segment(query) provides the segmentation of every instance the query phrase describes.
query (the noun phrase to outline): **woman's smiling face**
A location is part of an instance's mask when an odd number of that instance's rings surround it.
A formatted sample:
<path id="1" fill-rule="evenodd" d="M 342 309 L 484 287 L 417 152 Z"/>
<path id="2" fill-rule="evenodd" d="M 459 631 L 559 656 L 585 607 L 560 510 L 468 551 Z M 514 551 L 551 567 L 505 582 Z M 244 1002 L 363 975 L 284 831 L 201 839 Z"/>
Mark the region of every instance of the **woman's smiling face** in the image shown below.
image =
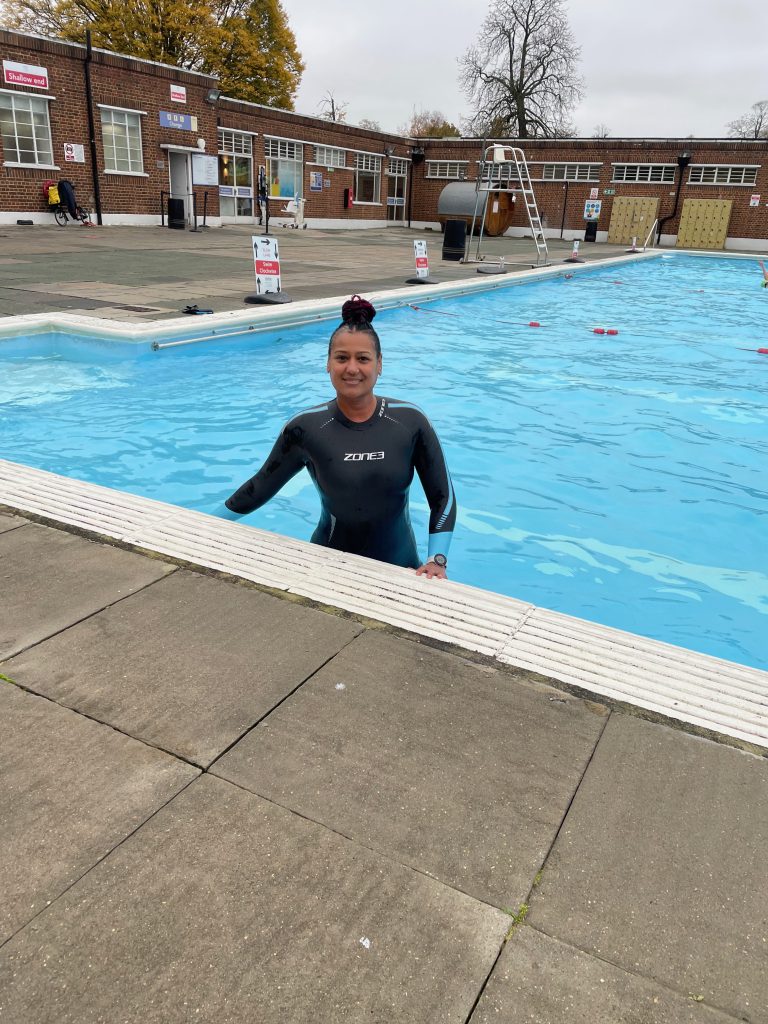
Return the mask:
<path id="1" fill-rule="evenodd" d="M 332 342 L 327 364 L 327 370 L 338 397 L 355 400 L 359 400 L 372 393 L 373 389 L 382 370 L 382 356 L 376 354 L 374 342 L 369 332 L 342 329 L 336 332 Z"/>

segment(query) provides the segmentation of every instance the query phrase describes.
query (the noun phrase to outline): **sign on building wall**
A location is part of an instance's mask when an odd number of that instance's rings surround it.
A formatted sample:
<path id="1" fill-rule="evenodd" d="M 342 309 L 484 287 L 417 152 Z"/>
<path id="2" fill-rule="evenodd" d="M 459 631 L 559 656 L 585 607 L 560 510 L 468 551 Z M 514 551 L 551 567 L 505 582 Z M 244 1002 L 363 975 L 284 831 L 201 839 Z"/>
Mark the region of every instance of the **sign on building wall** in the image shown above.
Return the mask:
<path id="1" fill-rule="evenodd" d="M 159 118 L 160 126 L 165 127 L 179 129 L 190 131 L 197 131 L 197 117 L 186 114 L 168 111 L 159 111 Z"/>
<path id="2" fill-rule="evenodd" d="M 194 185 L 218 185 L 218 157 L 204 154 L 192 153 L 192 181 Z"/>
<path id="3" fill-rule="evenodd" d="M 64 151 L 64 158 L 65 162 L 85 163 L 84 146 L 80 144 L 69 143 L 65 143 L 63 147 Z"/>
<path id="4" fill-rule="evenodd" d="M 170 98 L 172 102 L 187 103 L 187 96 L 186 87 L 172 84 L 170 86 Z"/>
<path id="5" fill-rule="evenodd" d="M 750 207 L 759 207 L 761 198 L 760 194 L 752 194 L 750 198 Z"/>
<path id="6" fill-rule="evenodd" d="M 3 79 L 6 84 L 42 89 L 49 89 L 48 71 L 45 67 L 23 64 L 11 61 L 3 60 Z"/>
<path id="7" fill-rule="evenodd" d="M 277 239 L 266 236 L 252 236 L 252 242 L 256 283 L 256 294 L 277 293 L 281 291 L 279 252 Z"/>
<path id="8" fill-rule="evenodd" d="M 597 221 L 599 218 L 601 210 L 602 202 L 601 200 L 590 200 L 585 202 L 584 213 L 584 220 L 589 221 Z"/>
<path id="9" fill-rule="evenodd" d="M 321 192 L 323 188 L 323 172 L 310 172 L 310 192 Z"/>
<path id="10" fill-rule="evenodd" d="M 590 189 L 590 200 L 597 200 L 599 195 L 599 190 L 596 186 Z"/>

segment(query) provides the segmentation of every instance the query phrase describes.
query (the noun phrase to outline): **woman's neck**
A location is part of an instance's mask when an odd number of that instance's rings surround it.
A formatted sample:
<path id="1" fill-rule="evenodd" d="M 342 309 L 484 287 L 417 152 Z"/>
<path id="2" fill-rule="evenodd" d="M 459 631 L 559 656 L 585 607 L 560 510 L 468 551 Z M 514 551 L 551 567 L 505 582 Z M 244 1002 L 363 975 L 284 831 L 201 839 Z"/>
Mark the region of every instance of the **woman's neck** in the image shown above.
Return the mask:
<path id="1" fill-rule="evenodd" d="M 372 392 L 357 399 L 351 399 L 337 395 L 337 405 L 339 409 L 346 418 L 352 422 L 364 422 L 369 419 L 374 413 L 376 409 L 378 400 Z"/>

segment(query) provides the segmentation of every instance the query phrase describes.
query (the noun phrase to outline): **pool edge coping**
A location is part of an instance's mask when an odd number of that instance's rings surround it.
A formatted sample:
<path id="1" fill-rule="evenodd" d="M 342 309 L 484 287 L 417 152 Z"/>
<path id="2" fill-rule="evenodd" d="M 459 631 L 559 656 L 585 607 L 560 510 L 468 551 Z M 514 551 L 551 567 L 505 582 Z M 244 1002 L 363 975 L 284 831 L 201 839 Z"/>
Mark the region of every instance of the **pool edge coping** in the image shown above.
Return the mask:
<path id="1" fill-rule="evenodd" d="M 499 665 L 535 673 L 561 688 L 612 706 L 631 708 L 642 715 L 683 726 L 692 732 L 768 756 L 768 672 L 541 608 L 523 601 L 452 581 L 429 581 L 406 570 L 168 504 L 0 459 L 0 505 L 62 527 L 254 583 L 277 593 L 290 594 L 401 630 L 420 638 L 484 656 Z"/>

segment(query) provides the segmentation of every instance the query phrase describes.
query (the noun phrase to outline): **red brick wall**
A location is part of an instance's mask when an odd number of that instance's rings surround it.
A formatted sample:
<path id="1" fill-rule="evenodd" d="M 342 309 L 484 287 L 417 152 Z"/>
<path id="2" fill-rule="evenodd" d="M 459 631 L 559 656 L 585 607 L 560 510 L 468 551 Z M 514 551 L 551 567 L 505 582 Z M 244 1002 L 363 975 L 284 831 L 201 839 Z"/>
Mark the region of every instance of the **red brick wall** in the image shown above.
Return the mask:
<path id="1" fill-rule="evenodd" d="M 659 213 L 661 218 L 672 212 L 679 173 L 676 168 L 674 184 L 612 183 L 612 163 L 676 164 L 679 153 L 690 152 L 692 164 L 760 165 L 755 186 L 727 186 L 688 184 L 689 170 L 684 170 L 677 215 L 663 227 L 664 234 L 677 234 L 684 199 L 728 199 L 733 201 L 729 232 L 731 238 L 768 238 L 768 148 L 767 141 L 707 140 L 526 140 L 522 145 L 534 180 L 542 170 L 534 164 L 539 161 L 557 162 L 602 163 L 599 181 L 568 183 L 564 231 L 584 229 L 583 210 L 592 188 L 598 188 L 602 206 L 598 230 L 607 232 L 614 198 L 621 196 L 659 197 Z M 468 160 L 467 179 L 475 181 L 483 143 L 479 140 L 420 140 L 426 160 L 414 169 L 413 221 L 436 221 L 438 197 L 448 181 L 425 178 L 427 160 Z M 533 185 L 542 220 L 546 228 L 560 231 L 567 192 L 563 182 L 533 181 Z M 527 224 L 524 208 L 518 201 L 512 226 L 522 227 Z M 749 207 L 752 193 L 761 195 L 761 207 Z M 603 194 L 606 188 L 615 190 L 615 197 Z"/>
<path id="2" fill-rule="evenodd" d="M 387 219 L 387 155 L 410 158 L 415 141 L 223 97 L 216 106 L 204 102 L 207 91 L 216 84 L 212 78 L 95 50 L 91 67 L 94 103 L 143 110 L 142 135 L 145 177 L 105 174 L 99 110 L 95 105 L 97 159 L 104 217 L 159 217 L 161 192 L 169 189 L 168 157 L 163 144 L 196 148 L 198 138 L 205 139 L 207 155 L 218 152 L 217 126 L 254 132 L 254 171 L 264 162 L 264 135 L 271 135 L 304 143 L 304 194 L 308 219 L 355 223 L 382 222 Z M 567 192 L 562 182 L 533 182 L 545 228 L 559 232 L 567 196 L 564 224 L 565 233 L 583 230 L 583 203 L 597 187 L 603 204 L 598 230 L 607 232 L 614 198 L 603 191 L 614 188 L 616 196 L 659 196 L 661 217 L 673 209 L 675 184 L 612 183 L 612 162 L 676 164 L 677 154 L 688 149 L 694 164 L 760 164 L 755 186 L 688 185 L 688 170 L 684 173 L 678 213 L 664 228 L 664 234 L 676 234 L 684 198 L 727 198 L 734 202 L 729 232 L 730 238 L 768 239 L 768 141 L 591 139 L 526 141 L 524 148 L 528 161 L 602 163 L 599 182 L 569 182 Z M 0 146 L 0 211 L 43 213 L 46 209 L 41 190 L 43 179 L 65 177 L 73 181 L 81 202 L 93 208 L 94 192 L 90 158 L 84 72 L 85 48 L 0 30 L 0 58 L 47 67 L 49 75 L 50 115 L 55 159 L 60 171 L 5 167 Z M 480 140 L 416 140 L 425 153 L 425 161 L 413 165 L 413 195 L 405 200 L 414 222 L 436 222 L 438 198 L 448 181 L 425 178 L 427 160 L 467 160 L 467 179 L 475 180 L 482 144 Z M 382 155 L 380 204 L 343 207 L 344 190 L 354 185 L 354 167 L 328 169 L 314 165 L 313 143 L 346 149 L 348 165 L 353 165 L 354 150 Z M 197 131 L 160 127 L 159 112 L 169 110 L 198 117 Z M 85 164 L 64 163 L 64 142 L 80 143 L 85 149 Z M 202 192 L 208 191 L 208 215 L 219 216 L 217 186 L 196 187 L 202 209 Z M 310 173 L 319 170 L 332 185 L 318 194 L 310 191 Z M 186 86 L 187 104 L 170 101 L 170 83 Z M 522 204 L 518 201 L 512 226 L 524 227 L 527 222 Z M 270 214 L 278 217 L 285 200 L 271 200 Z M 755 209 L 748 204 L 753 193 L 761 194 L 761 205 Z M 37 90 L 1 85 L 7 89 L 38 94 Z"/>

